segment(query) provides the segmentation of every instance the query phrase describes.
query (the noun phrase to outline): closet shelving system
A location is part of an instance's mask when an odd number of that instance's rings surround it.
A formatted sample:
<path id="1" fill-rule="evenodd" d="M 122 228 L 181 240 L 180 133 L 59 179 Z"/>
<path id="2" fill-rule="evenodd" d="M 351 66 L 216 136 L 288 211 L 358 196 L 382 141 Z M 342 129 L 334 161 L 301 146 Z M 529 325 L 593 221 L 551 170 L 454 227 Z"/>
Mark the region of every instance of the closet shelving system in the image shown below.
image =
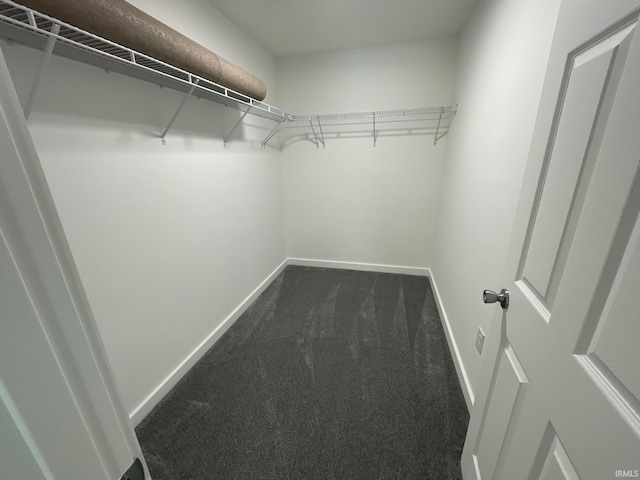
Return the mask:
<path id="1" fill-rule="evenodd" d="M 349 113 L 313 115 L 294 115 L 156 59 L 73 26 L 9 0 L 0 0 L 0 38 L 44 50 L 43 60 L 24 108 L 24 115 L 28 118 L 48 63 L 53 53 L 68 58 L 183 92 L 185 94 L 181 103 L 163 132 L 159 136 L 164 145 L 166 136 L 190 95 L 238 109 L 243 114 L 223 140 L 225 145 L 248 114 L 274 121 L 274 127 L 262 142 L 263 149 L 277 133 L 286 128 L 308 128 L 317 147 L 325 146 L 324 128 L 348 125 L 371 125 L 375 147 L 380 124 L 392 122 L 412 122 L 429 121 L 434 123 L 434 144 L 448 133 L 449 127 L 456 112 L 456 106 L 414 108 L 410 109 Z"/>
<path id="2" fill-rule="evenodd" d="M 373 139 L 373 145 L 376 146 L 380 126 L 389 123 L 411 122 L 413 124 L 423 124 L 427 122 L 431 123 L 434 136 L 434 144 L 448 133 L 449 126 L 456 112 L 456 106 L 448 106 L 444 107 L 429 107 L 363 112 L 341 113 L 300 116 L 294 116 L 282 124 L 280 128 L 308 128 L 313 136 L 312 142 L 318 147 L 325 146 L 325 128 L 334 127 L 360 125 L 366 125 L 371 127 Z"/>

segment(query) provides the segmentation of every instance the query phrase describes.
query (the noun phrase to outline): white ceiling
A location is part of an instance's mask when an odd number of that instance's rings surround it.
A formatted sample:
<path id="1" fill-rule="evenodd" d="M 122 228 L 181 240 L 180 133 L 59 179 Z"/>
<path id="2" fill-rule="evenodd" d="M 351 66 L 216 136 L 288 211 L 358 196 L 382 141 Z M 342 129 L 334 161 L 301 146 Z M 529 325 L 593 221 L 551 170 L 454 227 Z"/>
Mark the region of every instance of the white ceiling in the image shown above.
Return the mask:
<path id="1" fill-rule="evenodd" d="M 316 52 L 341 50 L 415 41 L 458 34 L 477 0 L 210 0 L 220 11 L 252 38 L 277 57 Z"/>

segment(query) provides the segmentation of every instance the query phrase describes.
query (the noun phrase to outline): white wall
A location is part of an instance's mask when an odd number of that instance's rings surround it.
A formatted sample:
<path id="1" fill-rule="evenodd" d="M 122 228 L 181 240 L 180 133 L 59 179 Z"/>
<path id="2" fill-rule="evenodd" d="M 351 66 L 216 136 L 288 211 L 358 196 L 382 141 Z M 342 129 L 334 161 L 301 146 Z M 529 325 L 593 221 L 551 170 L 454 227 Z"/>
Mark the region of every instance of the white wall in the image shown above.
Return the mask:
<path id="1" fill-rule="evenodd" d="M 475 335 L 480 325 L 487 334 L 496 307 L 483 305 L 481 297 L 482 289 L 500 290 L 505 257 L 531 139 L 559 4 L 559 0 L 545 0 L 541 2 L 524 2 L 520 0 L 484 0 L 478 4 L 460 39 L 459 61 L 455 101 L 461 105 L 448 138 L 447 158 L 443 172 L 437 242 L 432 269 L 467 379 L 467 386 L 471 399 L 480 371 L 481 360 L 475 348 Z"/>
<path id="2" fill-rule="evenodd" d="M 427 267 L 431 260 L 441 169 L 447 138 L 433 146 L 433 135 L 380 136 L 374 149 L 371 130 L 367 127 L 357 138 L 326 138 L 326 149 L 318 149 L 308 141 L 284 135 L 282 152 L 287 246 L 288 256 L 295 258 L 418 267 Z M 282 58 L 277 61 L 277 80 L 279 92 L 279 106 L 295 114 L 314 114 L 451 105 L 455 70 L 456 39 L 448 38 L 441 40 Z"/>
<path id="3" fill-rule="evenodd" d="M 222 139 L 239 117 L 239 112 L 202 100 L 190 99 L 163 146 L 158 137 L 182 100 L 182 94 L 54 56 L 28 122 L 111 363 L 127 410 L 133 413 L 171 374 L 285 259 L 281 167 L 278 152 L 260 149 L 260 140 L 266 135 L 263 124 L 250 119 L 234 138 L 240 139 L 223 150 Z M 263 79 L 269 90 L 267 102 L 274 96 L 275 60 L 217 11 L 207 0 L 191 0 L 177 8 L 171 1 L 135 0 L 134 4 Z M 15 84 L 24 103 L 43 54 L 15 45 L 2 44 Z M 162 390 L 138 412 L 137 421 L 161 395 Z"/>
<path id="4" fill-rule="evenodd" d="M 55 200 L 127 408 L 139 416 L 161 396 L 149 397 L 172 373 L 286 257 L 416 267 L 432 267 L 472 396 L 480 362 L 473 344 L 478 325 L 487 330 L 494 309 L 480 303 L 482 288 L 498 288 L 521 181 L 559 0 L 532 3 L 515 0 L 481 0 L 459 43 L 452 39 L 284 58 L 276 61 L 204 0 L 192 0 L 177 10 L 173 1 L 133 0 L 136 5 L 264 80 L 269 91 L 266 101 L 295 114 L 323 113 L 461 104 L 450 134 L 434 146 L 432 136 L 388 131 L 373 149 L 370 130 L 353 137 L 327 138 L 327 149 L 319 149 L 302 138 L 286 136 L 282 152 L 259 149 L 269 125 L 249 119 L 226 150 L 220 141 L 239 117 L 238 112 L 201 100 L 191 99 L 162 147 L 158 138 L 182 98 L 181 94 L 54 56 L 29 122 Z M 2 45 L 21 99 L 25 100 L 43 54 L 16 45 Z"/>

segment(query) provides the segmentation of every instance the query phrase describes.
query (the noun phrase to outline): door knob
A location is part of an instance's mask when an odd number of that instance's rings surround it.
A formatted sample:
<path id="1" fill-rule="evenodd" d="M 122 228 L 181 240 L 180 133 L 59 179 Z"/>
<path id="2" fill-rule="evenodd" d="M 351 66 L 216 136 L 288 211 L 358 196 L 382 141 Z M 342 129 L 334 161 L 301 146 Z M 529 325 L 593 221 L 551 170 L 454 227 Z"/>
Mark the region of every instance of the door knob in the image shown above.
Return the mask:
<path id="1" fill-rule="evenodd" d="M 499 294 L 491 290 L 484 290 L 483 295 L 483 302 L 488 304 L 493 303 L 499 302 L 502 308 L 504 309 L 508 308 L 509 304 L 509 291 L 503 288 Z"/>

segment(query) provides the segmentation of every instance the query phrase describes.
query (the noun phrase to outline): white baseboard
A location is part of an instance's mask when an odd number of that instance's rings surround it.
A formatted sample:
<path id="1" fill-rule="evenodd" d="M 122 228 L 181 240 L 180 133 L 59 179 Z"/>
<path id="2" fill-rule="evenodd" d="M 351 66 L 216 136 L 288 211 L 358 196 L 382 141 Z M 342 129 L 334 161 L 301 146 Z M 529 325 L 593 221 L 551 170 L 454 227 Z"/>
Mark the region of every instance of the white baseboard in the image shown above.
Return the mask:
<path id="1" fill-rule="evenodd" d="M 436 283 L 430 268 L 425 268 L 389 265 L 293 258 L 288 258 L 280 265 L 217 327 L 129 414 L 133 426 L 137 426 L 151 411 L 159 402 L 249 307 L 257 298 L 288 265 L 343 269 L 412 275 L 430 277 L 432 288 L 448 343 L 469 412 L 474 402 L 473 394 L 454 338 L 449 323 Z"/>
<path id="2" fill-rule="evenodd" d="M 474 394 L 461 358 L 460 353 L 451 328 L 450 323 L 443 304 L 433 273 L 429 267 L 428 272 L 436 302 L 438 310 L 449 346 L 462 390 L 469 413 L 471 411 L 474 401 Z"/>
<path id="3" fill-rule="evenodd" d="M 133 425 L 136 426 L 144 419 L 159 402 L 213 345 L 233 324 L 271 283 L 286 267 L 289 263 L 287 258 L 283 263 L 276 268 L 232 313 L 208 335 L 206 339 L 197 346 L 164 380 L 131 412 L 129 416 Z"/>
<path id="4" fill-rule="evenodd" d="M 297 258 L 289 258 L 289 265 L 316 267 L 355 270 L 360 271 L 368 271 L 386 273 L 390 273 L 423 276 L 428 276 L 429 272 L 428 268 L 423 268 L 402 266 L 378 264 L 360 263 L 352 262 L 332 261 Z"/>

